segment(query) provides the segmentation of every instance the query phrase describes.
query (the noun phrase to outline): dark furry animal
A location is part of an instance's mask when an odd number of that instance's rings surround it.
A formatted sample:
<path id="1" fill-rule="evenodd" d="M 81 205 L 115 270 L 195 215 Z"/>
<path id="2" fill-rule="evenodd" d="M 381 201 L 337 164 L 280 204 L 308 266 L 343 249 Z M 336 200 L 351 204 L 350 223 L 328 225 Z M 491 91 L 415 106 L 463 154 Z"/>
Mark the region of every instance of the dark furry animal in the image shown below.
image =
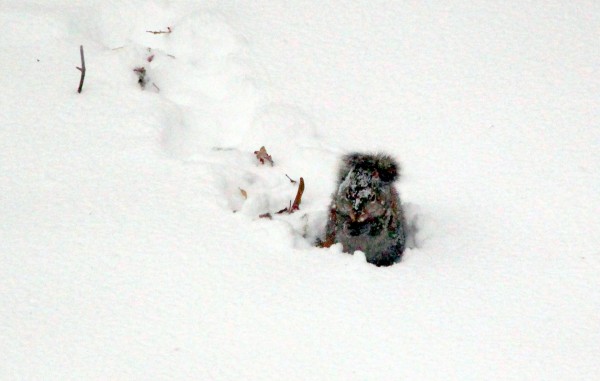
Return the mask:
<path id="1" fill-rule="evenodd" d="M 365 253 L 367 261 L 378 266 L 388 266 L 399 261 L 405 248 L 406 236 L 406 225 L 398 194 L 393 185 L 398 176 L 399 168 L 395 160 L 388 155 L 351 153 L 343 157 L 338 178 L 337 188 L 333 195 L 328 222 L 326 228 L 325 240 L 317 242 L 319 246 L 328 247 L 336 243 L 341 243 L 345 252 L 353 253 L 357 249 Z"/>

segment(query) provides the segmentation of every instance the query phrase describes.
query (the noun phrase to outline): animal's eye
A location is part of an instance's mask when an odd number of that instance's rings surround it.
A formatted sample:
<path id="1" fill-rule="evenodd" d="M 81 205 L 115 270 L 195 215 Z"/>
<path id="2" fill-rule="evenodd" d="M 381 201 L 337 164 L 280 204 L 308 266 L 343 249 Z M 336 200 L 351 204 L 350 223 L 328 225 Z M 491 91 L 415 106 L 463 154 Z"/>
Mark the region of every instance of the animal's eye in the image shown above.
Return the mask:
<path id="1" fill-rule="evenodd" d="M 373 194 L 371 195 L 369 200 L 372 202 L 374 202 L 376 200 L 376 196 Z"/>

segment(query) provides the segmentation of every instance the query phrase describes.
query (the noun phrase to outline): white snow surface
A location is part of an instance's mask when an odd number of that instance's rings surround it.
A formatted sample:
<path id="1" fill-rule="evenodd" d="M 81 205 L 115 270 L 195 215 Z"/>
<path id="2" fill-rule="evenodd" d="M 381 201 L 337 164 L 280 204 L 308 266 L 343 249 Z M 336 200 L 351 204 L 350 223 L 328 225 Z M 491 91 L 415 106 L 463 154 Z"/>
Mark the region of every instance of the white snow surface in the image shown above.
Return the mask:
<path id="1" fill-rule="evenodd" d="M 527 2 L 410 1 L 87 1 L 0 1 L 0 380 L 600 380 L 600 3 L 592 0 Z M 339 244 L 324 250 L 311 244 L 324 228 L 340 155 L 351 151 L 388 153 L 402 162 L 402 177 L 397 185 L 411 223 L 418 227 L 413 247 L 406 251 L 402 262 L 384 269 L 369 265 L 362 253 L 343 254 Z M 275 215 L 295 197 L 296 186 L 286 177 L 307 182 L 299 212 Z M 80 44 L 84 46 L 87 71 L 82 93 L 77 93 Z M 253 153 L 264 145 L 276 165 L 260 165 Z M 143 90 L 133 69 L 144 66 L 148 82 Z"/>

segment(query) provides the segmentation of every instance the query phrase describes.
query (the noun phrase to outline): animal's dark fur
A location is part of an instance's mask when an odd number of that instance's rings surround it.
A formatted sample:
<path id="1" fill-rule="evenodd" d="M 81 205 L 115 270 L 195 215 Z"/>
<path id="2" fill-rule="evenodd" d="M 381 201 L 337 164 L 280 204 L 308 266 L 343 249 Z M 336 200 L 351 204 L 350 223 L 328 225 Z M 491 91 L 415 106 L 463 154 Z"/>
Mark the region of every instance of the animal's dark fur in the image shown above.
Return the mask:
<path id="1" fill-rule="evenodd" d="M 395 160 L 388 155 L 352 153 L 343 157 L 338 176 L 337 188 L 332 197 L 329 219 L 327 224 L 325 240 L 317 243 L 326 247 L 338 242 L 342 244 L 344 251 L 351 253 L 357 250 L 363 251 L 368 262 L 380 266 L 388 266 L 400 260 L 405 247 L 406 235 L 405 221 L 398 194 L 393 185 L 399 174 L 399 167 Z"/>

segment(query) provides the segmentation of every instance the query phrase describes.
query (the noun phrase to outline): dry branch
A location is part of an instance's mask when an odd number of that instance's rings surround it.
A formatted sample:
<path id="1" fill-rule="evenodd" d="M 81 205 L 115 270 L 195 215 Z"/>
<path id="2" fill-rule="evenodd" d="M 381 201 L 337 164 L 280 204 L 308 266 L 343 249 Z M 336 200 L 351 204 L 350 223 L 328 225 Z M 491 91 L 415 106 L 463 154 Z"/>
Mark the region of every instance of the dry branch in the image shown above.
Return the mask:
<path id="1" fill-rule="evenodd" d="M 171 27 L 167 27 L 167 30 L 165 31 L 146 31 L 147 33 L 158 34 L 168 34 L 172 32 L 172 31 Z"/>
<path id="2" fill-rule="evenodd" d="M 291 214 L 292 212 L 292 202 L 290 199 L 289 206 L 282 209 L 276 212 L 276 214 L 281 214 L 286 213 Z"/>
<path id="3" fill-rule="evenodd" d="M 300 177 L 299 184 L 296 196 L 292 204 L 291 200 L 289 206 L 278 211 L 276 214 L 281 214 L 286 213 L 290 214 L 300 209 L 299 208 L 299 207 L 304 190 L 305 186 L 304 181 L 302 177 Z"/>
<path id="4" fill-rule="evenodd" d="M 86 70 L 84 56 L 84 52 L 82 44 L 80 47 L 81 65 L 81 67 L 76 67 L 81 73 L 80 81 L 78 89 L 78 93 L 81 93 L 84 81 Z"/>

